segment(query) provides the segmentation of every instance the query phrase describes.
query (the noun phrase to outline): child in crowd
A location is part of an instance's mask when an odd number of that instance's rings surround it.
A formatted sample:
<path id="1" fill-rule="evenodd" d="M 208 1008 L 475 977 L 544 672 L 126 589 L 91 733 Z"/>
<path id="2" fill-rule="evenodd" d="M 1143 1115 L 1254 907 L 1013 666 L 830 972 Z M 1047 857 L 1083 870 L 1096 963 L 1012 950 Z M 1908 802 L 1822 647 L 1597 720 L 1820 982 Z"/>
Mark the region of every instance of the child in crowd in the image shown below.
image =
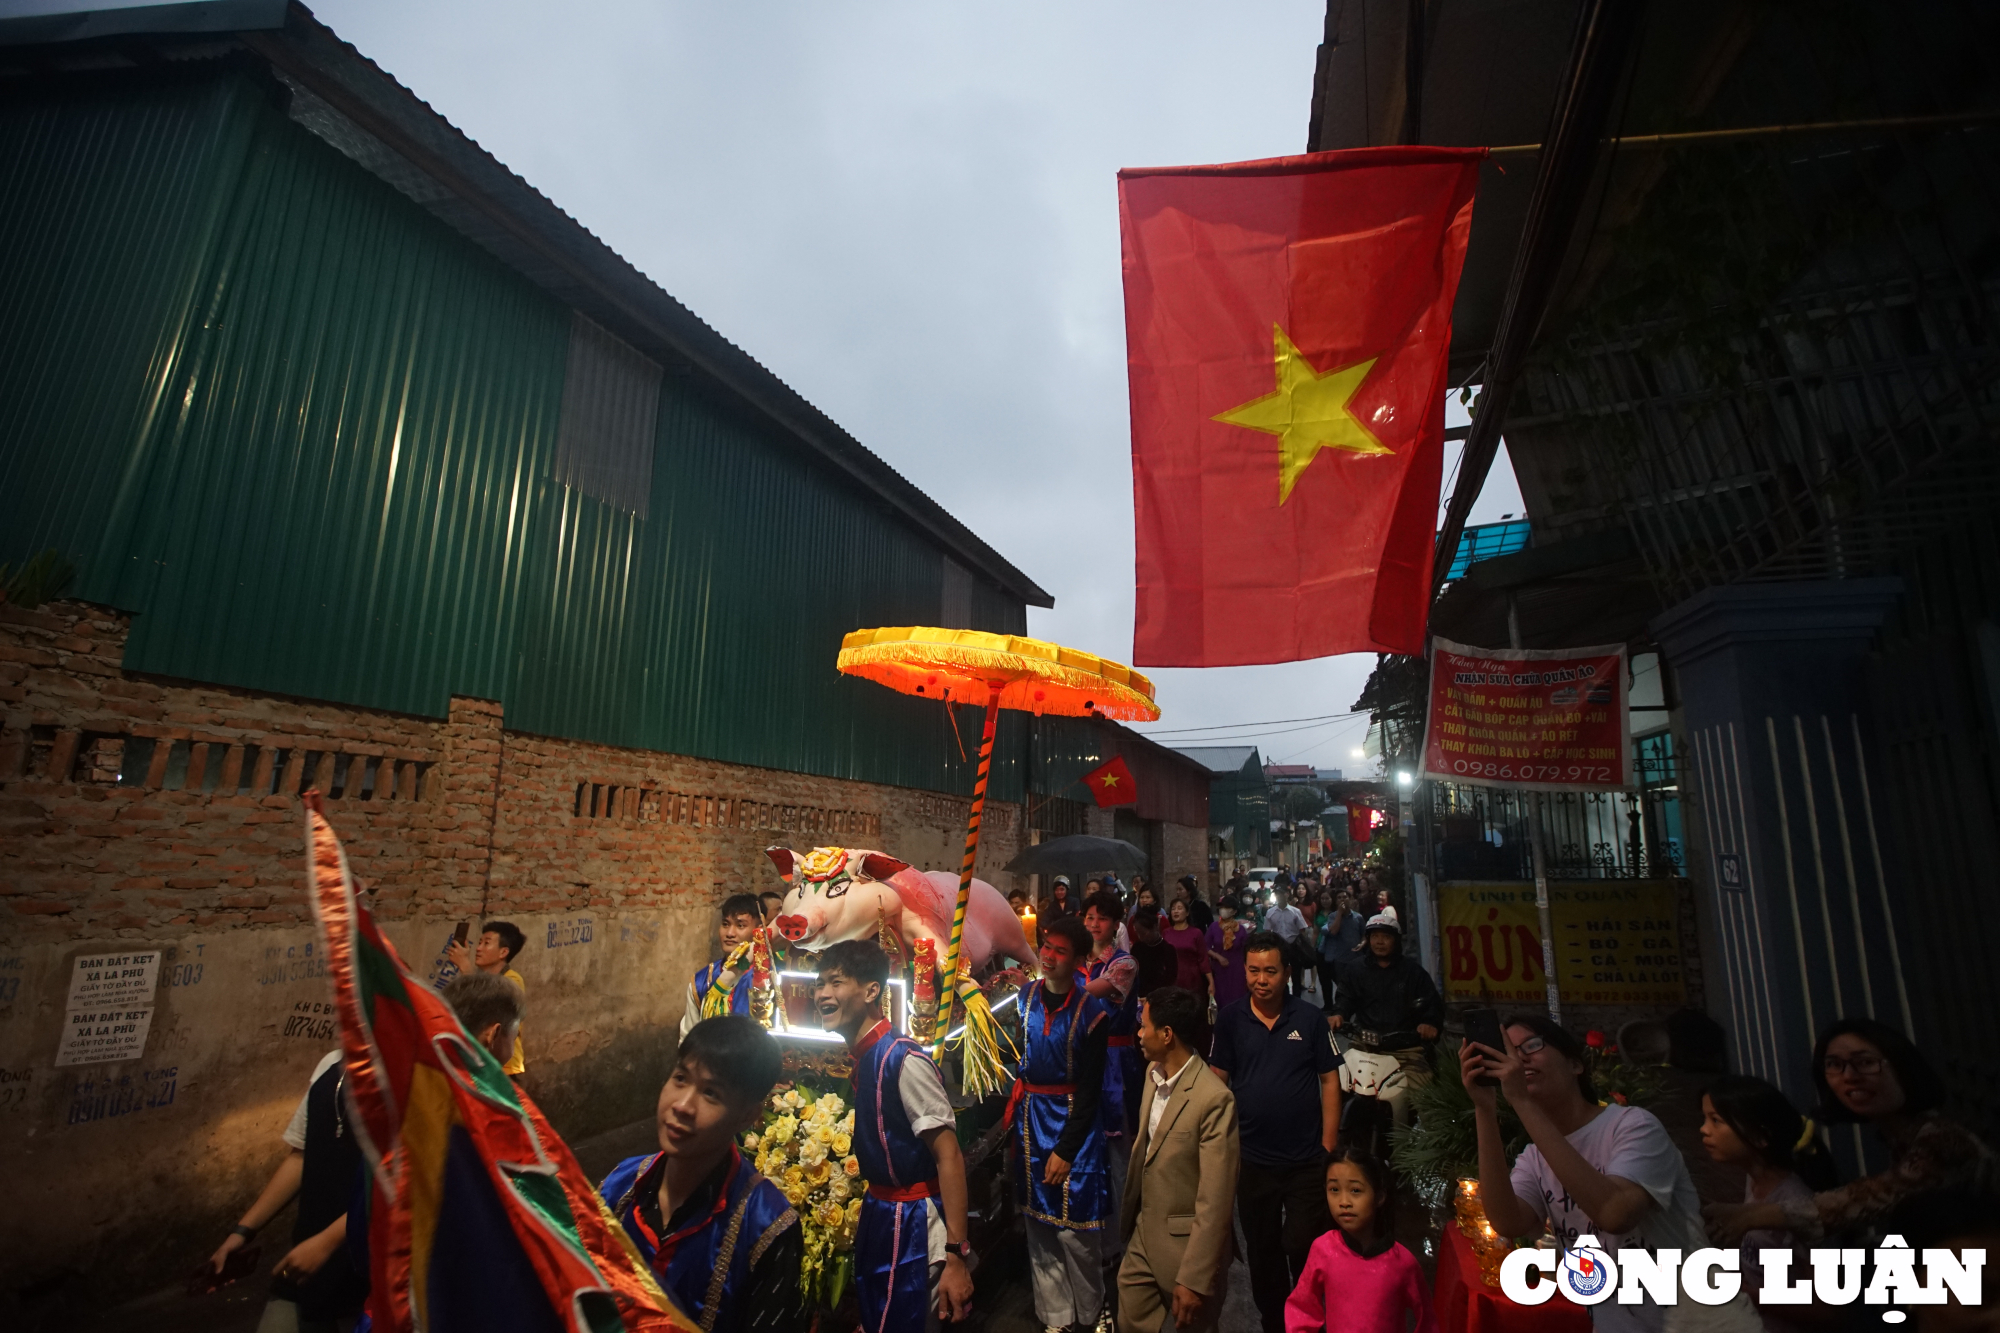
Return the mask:
<path id="1" fill-rule="evenodd" d="M 1343 1144 L 1326 1154 L 1325 1189 L 1335 1228 L 1313 1242 L 1303 1274 L 1285 1305 L 1285 1333 L 1404 1333 L 1407 1316 L 1415 1314 L 1415 1333 L 1439 1333 L 1426 1285 L 1415 1255 L 1394 1240 L 1393 1197 L 1387 1169 L 1381 1161 L 1360 1147 Z"/>
<path id="2" fill-rule="evenodd" d="M 1832 1159 L 1818 1140 L 1816 1125 L 1798 1112 L 1781 1090 L 1762 1080 L 1747 1076 L 1725 1075 L 1716 1079 L 1702 1098 L 1701 1138 L 1710 1158 L 1744 1173 L 1744 1203 L 1810 1203 L 1815 1192 L 1832 1188 L 1838 1183 Z M 1741 1241 L 1743 1286 L 1757 1299 L 1763 1270 L 1756 1256 L 1760 1250 L 1794 1248 L 1799 1239 L 1787 1230 L 1757 1229 L 1746 1232 Z M 1765 1327 L 1776 1331 L 1792 1327 L 1781 1319 L 1764 1314 Z"/>
<path id="3" fill-rule="evenodd" d="M 746 953 L 754 931 L 763 923 L 761 905 L 755 894 L 739 893 L 729 897 L 721 904 L 719 934 L 723 957 L 699 968 L 689 984 L 679 1034 L 682 1041 L 703 1017 L 704 1003 L 713 997 L 719 1010 L 726 996 L 726 1013 L 749 1014 L 751 979 Z"/>

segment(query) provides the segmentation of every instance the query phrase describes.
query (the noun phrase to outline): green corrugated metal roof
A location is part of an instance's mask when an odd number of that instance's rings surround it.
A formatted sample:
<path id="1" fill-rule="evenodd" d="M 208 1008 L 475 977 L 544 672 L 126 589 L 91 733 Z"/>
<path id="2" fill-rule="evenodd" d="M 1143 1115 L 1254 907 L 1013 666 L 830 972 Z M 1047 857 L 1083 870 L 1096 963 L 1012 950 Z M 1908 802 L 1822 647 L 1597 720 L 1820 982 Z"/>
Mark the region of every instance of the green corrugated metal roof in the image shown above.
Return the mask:
<path id="1" fill-rule="evenodd" d="M 219 58 L 253 67 L 287 98 L 293 119 L 564 306 L 580 311 L 621 339 L 824 462 L 878 499 L 1004 595 L 1038 606 L 1054 605 L 1048 594 L 967 527 L 752 357 L 721 335 L 296 3 L 279 0 L 226 1 L 92 12 L 79 3 L 82 18 L 0 20 L 0 47 L 31 47 L 23 58 L 9 60 L 16 82 L 48 80 L 64 70 L 78 83 L 94 83 L 115 70 L 163 70 Z"/>

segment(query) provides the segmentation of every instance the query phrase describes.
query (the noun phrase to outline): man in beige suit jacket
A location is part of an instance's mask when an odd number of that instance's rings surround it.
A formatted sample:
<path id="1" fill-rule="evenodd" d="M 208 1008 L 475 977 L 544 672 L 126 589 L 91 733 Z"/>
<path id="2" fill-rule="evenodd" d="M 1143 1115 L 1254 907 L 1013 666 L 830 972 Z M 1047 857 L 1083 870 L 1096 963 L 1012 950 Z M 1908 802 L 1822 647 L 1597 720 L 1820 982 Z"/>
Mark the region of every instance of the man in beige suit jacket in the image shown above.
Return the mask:
<path id="1" fill-rule="evenodd" d="M 1150 992 L 1143 1003 L 1137 1041 L 1148 1067 L 1122 1203 L 1120 1229 L 1126 1248 L 1118 1276 L 1118 1323 L 1121 1333 L 1157 1333 L 1170 1309 L 1179 1333 L 1194 1333 L 1213 1328 L 1221 1309 L 1233 1245 L 1233 1209 L 1239 1150 L 1236 1103 L 1231 1090 L 1191 1048 L 1203 1022 L 1202 1002 L 1186 989 L 1170 986 Z"/>

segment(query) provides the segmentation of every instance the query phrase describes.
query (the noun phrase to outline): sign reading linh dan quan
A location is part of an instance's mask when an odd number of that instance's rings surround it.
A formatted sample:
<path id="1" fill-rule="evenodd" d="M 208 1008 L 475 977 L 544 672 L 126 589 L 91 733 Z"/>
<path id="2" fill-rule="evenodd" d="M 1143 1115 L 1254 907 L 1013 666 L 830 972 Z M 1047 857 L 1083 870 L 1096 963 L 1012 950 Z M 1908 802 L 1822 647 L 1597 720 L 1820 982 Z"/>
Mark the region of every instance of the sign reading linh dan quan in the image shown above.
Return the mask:
<path id="1" fill-rule="evenodd" d="M 1422 776 L 1451 782 L 1539 790 L 1603 790 L 1627 787 L 1631 770 L 1625 652 L 1623 645 L 1549 651 L 1474 648 L 1434 638 Z"/>

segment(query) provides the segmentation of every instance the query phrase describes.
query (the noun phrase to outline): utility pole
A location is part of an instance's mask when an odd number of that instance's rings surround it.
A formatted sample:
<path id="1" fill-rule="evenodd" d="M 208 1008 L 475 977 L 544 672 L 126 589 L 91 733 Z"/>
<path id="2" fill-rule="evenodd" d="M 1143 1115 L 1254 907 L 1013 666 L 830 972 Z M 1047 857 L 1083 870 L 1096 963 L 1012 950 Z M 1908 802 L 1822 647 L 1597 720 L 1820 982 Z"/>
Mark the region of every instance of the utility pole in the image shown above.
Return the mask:
<path id="1" fill-rule="evenodd" d="M 1538 790 L 1532 793 L 1533 799 L 1529 814 L 1530 843 L 1537 912 L 1545 976 L 1547 1008 L 1552 1021 L 1561 1023 L 1561 1007 L 1555 968 L 1555 947 L 1543 827 L 1544 794 Z M 1522 644 L 1515 593 L 1510 589 L 1508 593 L 1507 614 L 1510 647 L 1520 651 Z"/>

